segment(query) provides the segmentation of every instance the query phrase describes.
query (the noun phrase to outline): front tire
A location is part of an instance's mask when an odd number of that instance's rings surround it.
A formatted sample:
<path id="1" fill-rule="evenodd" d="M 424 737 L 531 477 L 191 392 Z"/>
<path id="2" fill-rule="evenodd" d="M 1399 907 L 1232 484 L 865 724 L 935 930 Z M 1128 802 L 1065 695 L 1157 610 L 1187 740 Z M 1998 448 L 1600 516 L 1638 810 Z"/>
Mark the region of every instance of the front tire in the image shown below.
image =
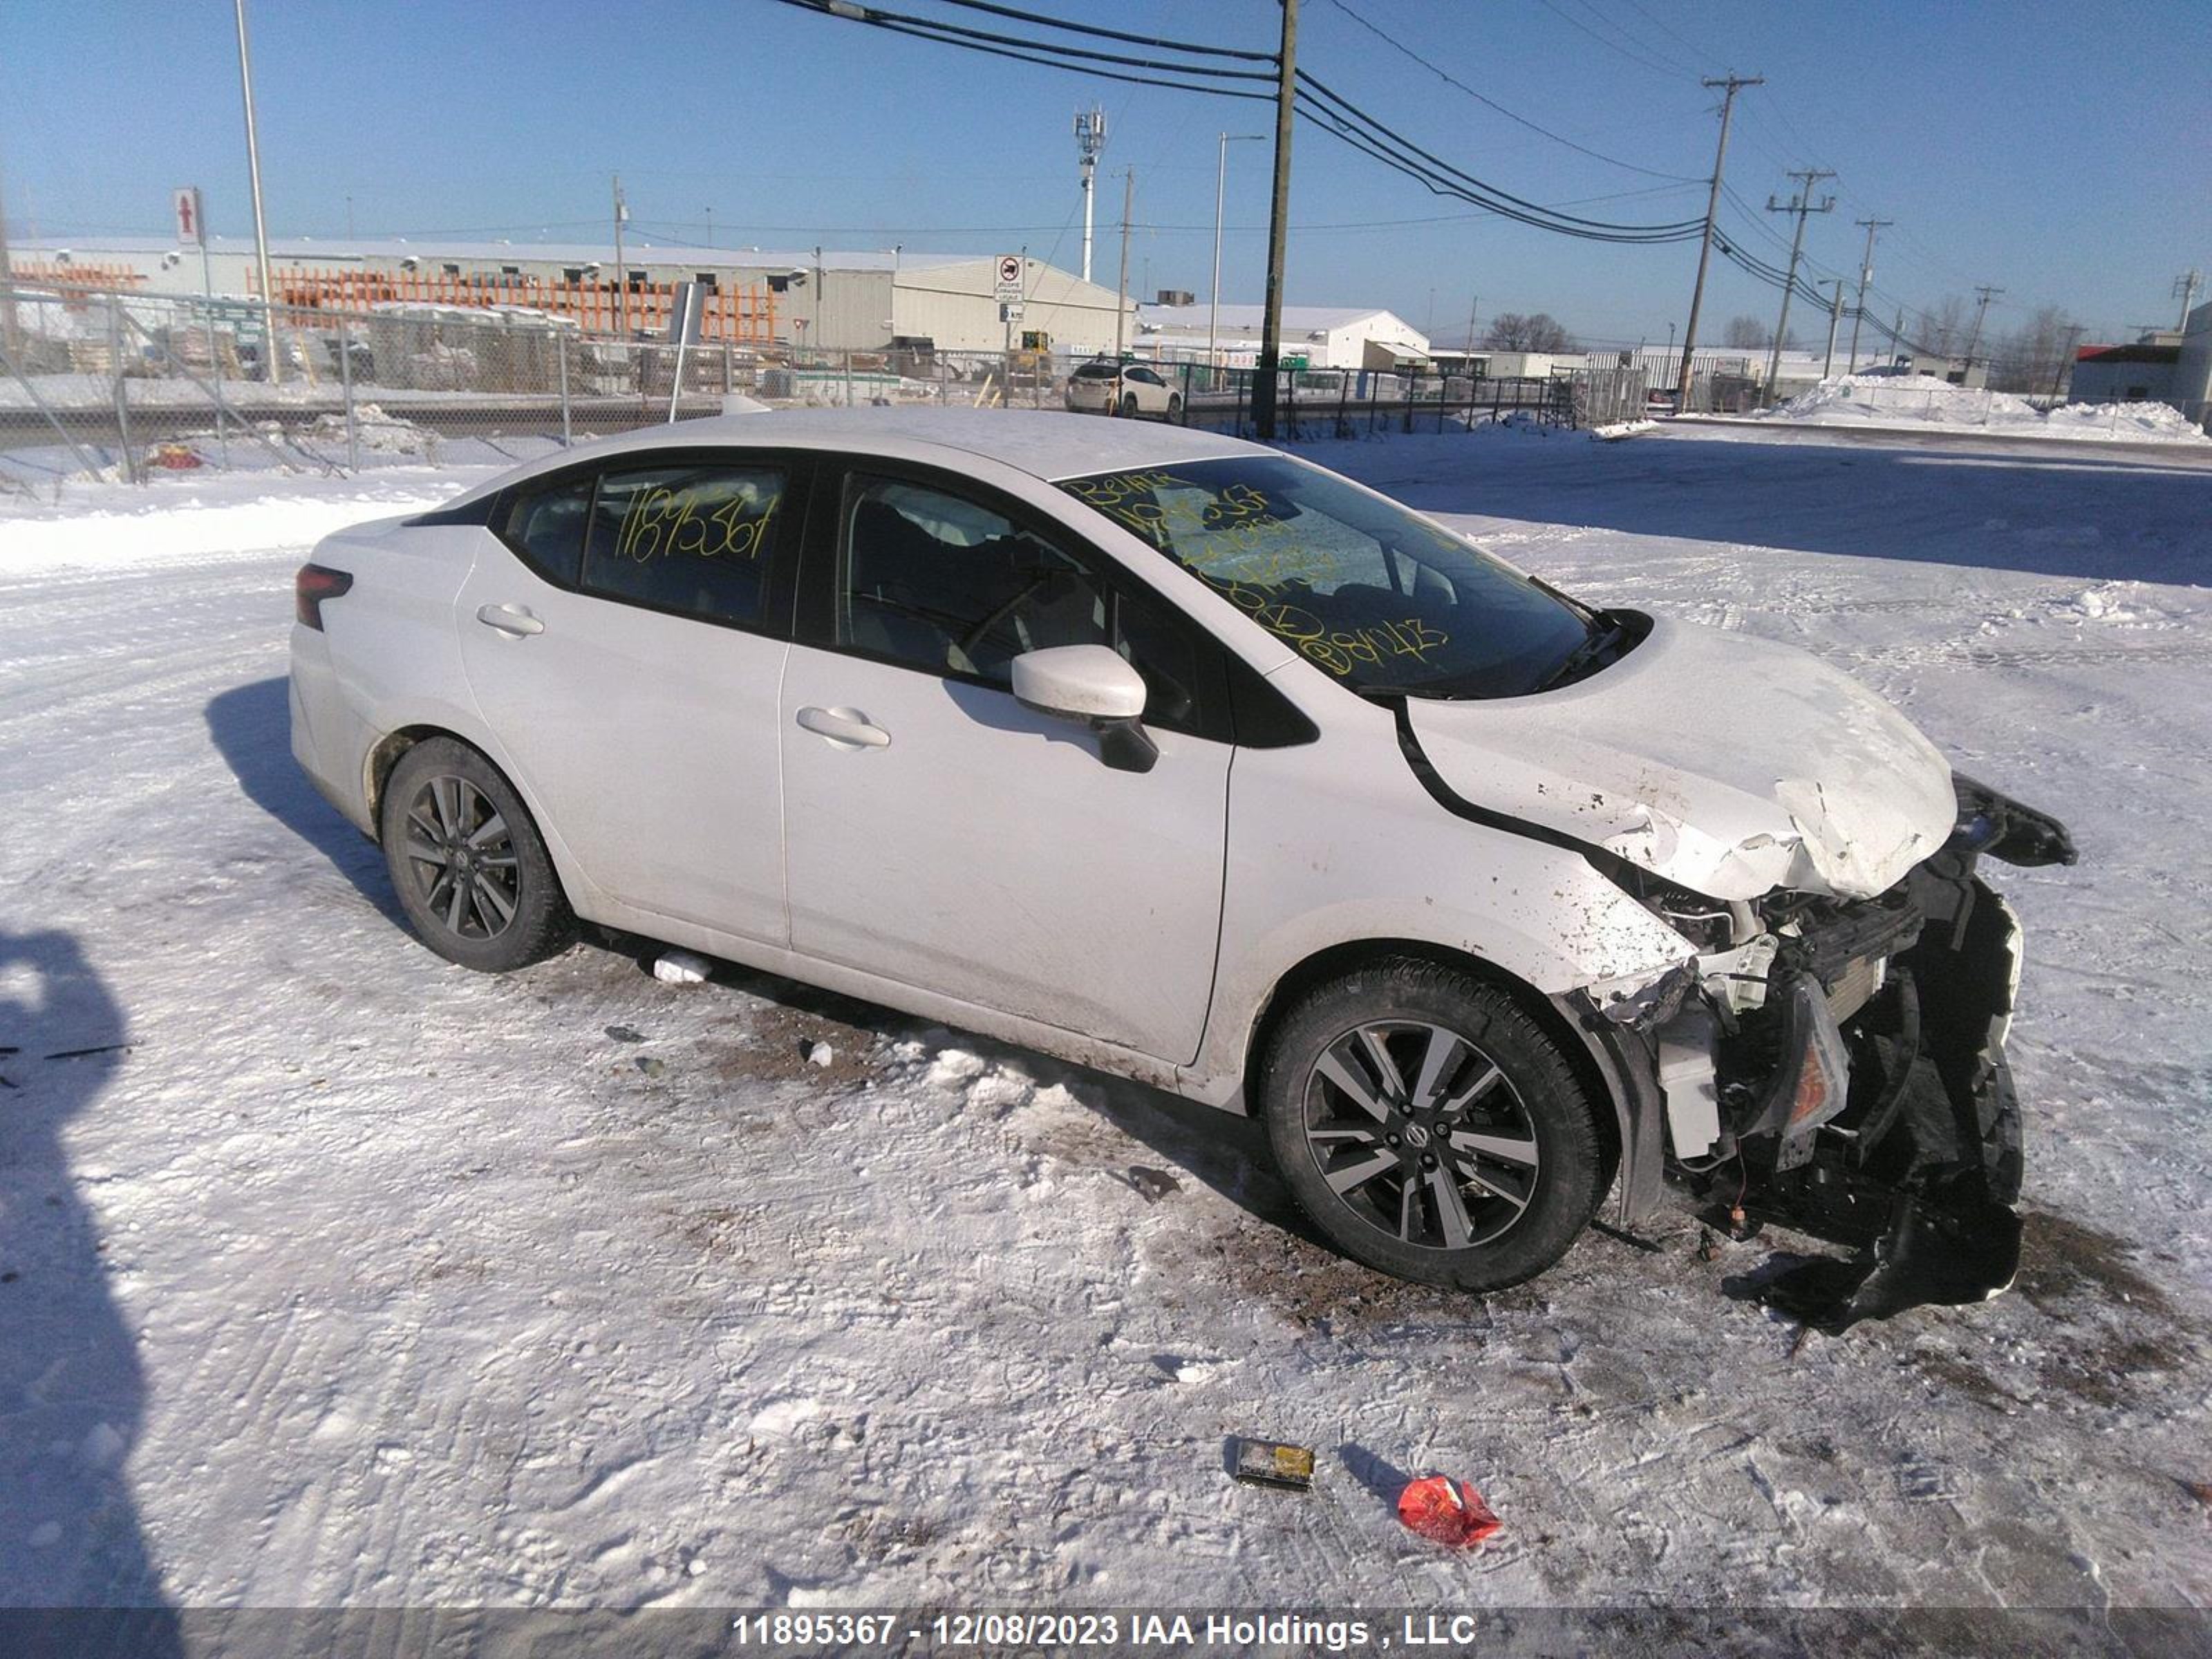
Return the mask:
<path id="1" fill-rule="evenodd" d="M 1139 413 L 1139 401 L 1135 394 L 1132 392 L 1124 394 L 1120 405 L 1120 412 L 1125 418 L 1135 418 Z"/>
<path id="2" fill-rule="evenodd" d="M 1277 1165 L 1302 1209 L 1340 1251 L 1372 1268 L 1413 1281 L 1474 1292 L 1497 1291 L 1535 1277 L 1562 1257 L 1595 1214 L 1602 1195 L 1603 1161 L 1596 1108 L 1559 1047 L 1507 992 L 1467 972 L 1434 963 L 1401 957 L 1365 967 L 1305 994 L 1284 1016 L 1261 1065 L 1259 1103 Z"/>
<path id="3" fill-rule="evenodd" d="M 1179 394 L 1170 394 L 1166 410 L 1166 418 L 1171 422 L 1180 419 L 1183 407 L 1182 399 Z"/>
<path id="4" fill-rule="evenodd" d="M 421 940 L 445 958 L 479 972 L 510 972 L 558 953 L 574 940 L 576 924 L 535 823 L 507 781 L 483 754 L 454 738 L 436 738 L 416 744 L 403 757 L 385 784 L 379 825 L 387 866 L 403 910 Z"/>

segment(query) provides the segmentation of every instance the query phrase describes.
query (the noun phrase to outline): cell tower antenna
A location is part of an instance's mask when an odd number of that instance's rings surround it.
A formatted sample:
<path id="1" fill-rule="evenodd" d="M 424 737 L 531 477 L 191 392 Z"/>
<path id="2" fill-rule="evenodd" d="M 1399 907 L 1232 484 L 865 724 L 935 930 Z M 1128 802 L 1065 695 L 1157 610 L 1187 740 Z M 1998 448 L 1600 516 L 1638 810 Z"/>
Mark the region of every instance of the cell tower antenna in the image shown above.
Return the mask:
<path id="1" fill-rule="evenodd" d="M 1078 145 L 1083 204 L 1082 278 L 1088 283 L 1092 276 L 1094 178 L 1097 163 L 1106 141 L 1107 124 L 1103 107 L 1095 106 L 1088 111 L 1079 111 L 1074 117 L 1073 129 Z"/>

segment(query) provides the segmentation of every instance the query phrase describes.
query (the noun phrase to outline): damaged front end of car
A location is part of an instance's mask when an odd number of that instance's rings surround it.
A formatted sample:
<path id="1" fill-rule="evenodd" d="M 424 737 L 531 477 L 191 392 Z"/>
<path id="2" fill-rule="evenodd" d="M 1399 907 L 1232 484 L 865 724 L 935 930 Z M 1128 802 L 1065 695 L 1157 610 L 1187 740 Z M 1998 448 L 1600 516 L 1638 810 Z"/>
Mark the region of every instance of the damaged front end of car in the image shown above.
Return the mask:
<path id="1" fill-rule="evenodd" d="M 1961 776 L 1957 826 L 1948 841 L 1881 895 L 1856 900 L 1781 890 L 1754 901 L 1722 904 L 1680 891 L 1644 896 L 1699 945 L 1695 984 L 1651 1035 L 1670 1144 L 1669 1170 L 1712 1201 L 1737 1233 L 1768 1219 L 1855 1249 L 1850 1259 L 1809 1261 L 1763 1283 L 1758 1294 L 1816 1328 L 1832 1331 L 1916 1305 L 1983 1301 L 2009 1286 L 2018 1266 L 2022 1157 L 2020 1113 L 2003 1052 L 2022 963 L 2019 919 L 1977 872 L 1984 856 L 2024 866 L 2075 863 L 2076 849 L 2057 822 Z"/>

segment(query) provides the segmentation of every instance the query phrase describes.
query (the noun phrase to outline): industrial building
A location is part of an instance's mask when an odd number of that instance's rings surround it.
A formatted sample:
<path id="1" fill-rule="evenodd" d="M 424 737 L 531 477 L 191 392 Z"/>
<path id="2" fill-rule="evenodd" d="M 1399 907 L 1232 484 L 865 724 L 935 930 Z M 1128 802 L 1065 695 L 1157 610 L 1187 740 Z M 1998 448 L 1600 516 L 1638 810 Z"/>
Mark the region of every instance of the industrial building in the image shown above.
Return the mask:
<path id="1" fill-rule="evenodd" d="M 299 239 L 271 241 L 272 286 L 282 301 L 379 284 L 439 300 L 438 283 L 457 285 L 475 298 L 595 313 L 611 323 L 610 296 L 617 282 L 661 301 L 635 308 L 649 319 L 665 313 L 665 291 L 674 283 L 696 281 L 721 292 L 757 294 L 769 337 L 810 347 L 876 351 L 899 343 L 946 350 L 1002 350 L 1033 330 L 1048 335 L 1056 351 L 1112 351 L 1119 335 L 1133 340 L 1135 307 L 1123 309 L 1116 292 L 1020 253 L 1020 299 L 1010 307 L 1000 301 L 1000 256 L 884 250 L 773 250 L 626 243 L 619 265 L 612 245 Z M 18 283 L 81 282 L 151 294 L 246 295 L 259 294 L 255 249 L 250 239 L 210 237 L 204 274 L 199 248 L 152 236 L 88 236 L 17 240 L 12 258 Z"/>
<path id="2" fill-rule="evenodd" d="M 2181 351 L 2179 337 L 2169 335 L 2163 339 L 2123 344 L 2087 344 L 2077 348 L 2069 385 L 2069 403 L 2172 402 Z"/>
<path id="3" fill-rule="evenodd" d="M 1427 337 L 1385 309 L 1284 307 L 1281 316 L 1280 350 L 1286 367 L 1387 370 L 1407 362 L 1425 362 L 1430 356 Z M 1216 312 L 1206 304 L 1150 304 L 1139 307 L 1132 346 L 1140 355 L 1160 362 L 1206 362 L 1211 341 L 1218 362 L 1224 367 L 1249 368 L 1256 364 L 1264 319 L 1262 306 L 1224 303 Z"/>
<path id="4" fill-rule="evenodd" d="M 2069 385 L 2068 401 L 2075 403 L 2155 402 L 2169 404 L 2198 424 L 2212 423 L 2212 302 L 2188 312 L 2179 330 L 2149 331 L 2129 343 L 2084 344 L 2077 348 Z"/>

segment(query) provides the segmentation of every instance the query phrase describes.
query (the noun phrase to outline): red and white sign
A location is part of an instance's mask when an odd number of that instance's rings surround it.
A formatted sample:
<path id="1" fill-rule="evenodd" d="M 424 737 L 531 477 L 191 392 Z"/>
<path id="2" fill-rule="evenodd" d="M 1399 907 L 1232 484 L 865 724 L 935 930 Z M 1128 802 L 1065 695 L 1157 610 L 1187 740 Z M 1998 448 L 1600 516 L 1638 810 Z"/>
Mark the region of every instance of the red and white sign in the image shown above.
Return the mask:
<path id="1" fill-rule="evenodd" d="M 206 237 L 200 191 L 195 185 L 177 188 L 173 194 L 178 240 L 183 244 L 204 246 Z"/>
<path id="2" fill-rule="evenodd" d="M 1020 254 L 1005 254 L 999 257 L 996 262 L 996 297 L 1001 301 L 1018 301 L 1023 297 L 1024 262 Z"/>

